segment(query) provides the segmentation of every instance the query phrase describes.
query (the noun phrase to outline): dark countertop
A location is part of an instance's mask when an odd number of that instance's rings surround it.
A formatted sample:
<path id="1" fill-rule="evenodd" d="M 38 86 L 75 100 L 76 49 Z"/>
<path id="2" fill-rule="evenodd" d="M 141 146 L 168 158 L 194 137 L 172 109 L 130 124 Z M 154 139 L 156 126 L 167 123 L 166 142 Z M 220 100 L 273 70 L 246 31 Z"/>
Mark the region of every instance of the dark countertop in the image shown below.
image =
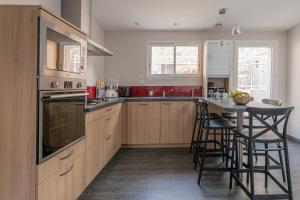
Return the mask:
<path id="1" fill-rule="evenodd" d="M 86 112 L 90 112 L 103 108 L 119 103 L 126 102 L 131 102 L 150 101 L 193 101 L 196 99 L 200 98 L 201 97 L 182 96 L 176 96 L 158 97 L 152 97 L 149 96 L 145 97 L 125 97 L 111 98 L 109 101 L 94 105 L 87 105 L 85 110 Z"/>

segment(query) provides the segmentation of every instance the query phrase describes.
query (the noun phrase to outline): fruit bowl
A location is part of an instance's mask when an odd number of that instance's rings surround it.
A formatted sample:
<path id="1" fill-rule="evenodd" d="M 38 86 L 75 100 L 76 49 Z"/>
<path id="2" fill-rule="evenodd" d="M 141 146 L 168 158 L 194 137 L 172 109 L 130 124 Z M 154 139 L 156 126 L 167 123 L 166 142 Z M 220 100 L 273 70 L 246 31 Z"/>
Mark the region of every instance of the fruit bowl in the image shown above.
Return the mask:
<path id="1" fill-rule="evenodd" d="M 234 102 L 238 105 L 245 105 L 249 103 L 251 101 L 253 101 L 253 97 L 249 96 L 251 95 L 246 92 L 234 91 L 235 92 L 231 92 L 231 97 L 232 97 Z"/>

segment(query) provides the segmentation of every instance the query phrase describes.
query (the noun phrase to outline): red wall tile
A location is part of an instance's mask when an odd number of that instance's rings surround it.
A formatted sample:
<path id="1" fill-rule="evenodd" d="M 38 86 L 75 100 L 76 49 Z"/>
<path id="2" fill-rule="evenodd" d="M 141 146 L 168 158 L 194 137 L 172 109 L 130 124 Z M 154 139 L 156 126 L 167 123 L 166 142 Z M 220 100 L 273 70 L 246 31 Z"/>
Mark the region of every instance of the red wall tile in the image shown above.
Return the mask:
<path id="1" fill-rule="evenodd" d="M 149 91 L 152 90 L 153 92 L 153 96 L 161 96 L 163 95 L 163 91 L 171 91 L 169 92 L 168 92 L 167 96 L 191 96 L 192 94 L 192 90 L 195 89 L 195 96 L 202 96 L 202 86 L 131 86 L 130 89 L 130 96 L 132 97 L 136 97 L 149 96 Z M 119 88 L 119 96 L 122 96 L 123 87 L 121 85 Z"/>

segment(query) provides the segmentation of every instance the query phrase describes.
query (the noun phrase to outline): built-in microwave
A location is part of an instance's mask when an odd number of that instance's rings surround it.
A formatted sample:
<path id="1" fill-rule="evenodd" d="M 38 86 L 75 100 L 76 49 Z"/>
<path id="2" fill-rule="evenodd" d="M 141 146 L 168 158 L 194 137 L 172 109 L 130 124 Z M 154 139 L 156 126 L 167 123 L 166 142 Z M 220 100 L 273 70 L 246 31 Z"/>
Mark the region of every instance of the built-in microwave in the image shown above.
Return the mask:
<path id="1" fill-rule="evenodd" d="M 87 45 L 86 36 L 80 33 L 76 34 L 65 26 L 61 26 L 58 24 L 54 24 L 40 17 L 39 48 L 39 66 L 39 76 L 45 76 L 62 77 L 84 79 L 86 75 L 87 67 Z"/>

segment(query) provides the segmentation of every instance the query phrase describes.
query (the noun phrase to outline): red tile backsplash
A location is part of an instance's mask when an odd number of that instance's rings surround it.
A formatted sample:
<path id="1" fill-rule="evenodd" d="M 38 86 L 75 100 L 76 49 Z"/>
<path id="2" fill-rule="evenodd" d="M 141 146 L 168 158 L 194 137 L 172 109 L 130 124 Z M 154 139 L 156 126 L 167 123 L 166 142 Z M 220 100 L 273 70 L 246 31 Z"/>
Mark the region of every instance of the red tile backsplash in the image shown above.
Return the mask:
<path id="1" fill-rule="evenodd" d="M 130 96 L 132 97 L 136 97 L 149 96 L 149 93 L 151 89 L 153 92 L 153 96 L 161 96 L 163 95 L 163 91 L 168 92 L 167 95 L 168 96 L 191 96 L 192 94 L 192 90 L 195 89 L 195 96 L 202 96 L 202 86 L 131 86 L 130 89 Z M 120 86 L 119 89 L 119 96 L 122 96 L 122 92 L 124 87 Z"/>

